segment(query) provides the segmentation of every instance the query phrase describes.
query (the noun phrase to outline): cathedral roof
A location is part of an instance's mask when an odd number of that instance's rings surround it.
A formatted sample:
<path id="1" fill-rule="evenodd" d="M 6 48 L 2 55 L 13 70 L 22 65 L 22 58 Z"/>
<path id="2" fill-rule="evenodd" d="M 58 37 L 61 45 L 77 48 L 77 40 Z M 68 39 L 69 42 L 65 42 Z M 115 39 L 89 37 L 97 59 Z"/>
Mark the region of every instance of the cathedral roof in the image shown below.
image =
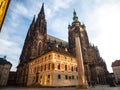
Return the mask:
<path id="1" fill-rule="evenodd" d="M 120 66 L 120 60 L 115 60 L 117 61 L 112 62 L 112 67 L 119 66 Z"/>
<path id="2" fill-rule="evenodd" d="M 61 45 L 62 43 L 62 46 L 67 47 L 68 47 L 68 42 L 58 38 L 50 35 L 47 35 L 47 41 L 53 43 L 57 43 L 55 44 Z"/>

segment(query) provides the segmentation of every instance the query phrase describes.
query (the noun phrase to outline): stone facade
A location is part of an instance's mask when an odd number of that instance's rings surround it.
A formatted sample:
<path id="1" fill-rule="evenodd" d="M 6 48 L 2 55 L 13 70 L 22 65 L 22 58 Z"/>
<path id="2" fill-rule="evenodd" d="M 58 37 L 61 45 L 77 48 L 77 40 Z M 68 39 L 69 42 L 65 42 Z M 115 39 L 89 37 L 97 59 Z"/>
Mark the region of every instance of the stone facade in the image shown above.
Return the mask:
<path id="1" fill-rule="evenodd" d="M 7 58 L 0 58 L 0 86 L 6 86 L 8 81 L 9 73 L 12 66 L 12 64 L 5 59 Z"/>
<path id="2" fill-rule="evenodd" d="M 34 74 L 31 73 L 30 75 L 30 68 L 35 68 L 36 66 L 36 68 L 40 66 L 44 63 L 44 64 L 48 65 L 47 62 L 43 61 L 42 61 L 41 57 L 48 55 L 51 51 L 51 55 L 54 51 L 57 55 L 57 53 L 60 53 L 60 55 L 72 57 L 76 59 L 76 48 L 77 50 L 75 43 L 75 33 L 78 32 L 79 37 L 81 41 L 81 47 L 83 60 L 85 71 L 86 78 L 88 82 L 94 81 L 95 83 L 100 84 L 105 84 L 106 82 L 106 77 L 108 72 L 107 70 L 105 61 L 100 56 L 98 48 L 95 46 L 90 44 L 88 38 L 86 30 L 86 26 L 79 21 L 77 15 L 75 11 L 73 13 L 73 21 L 71 25 L 68 25 L 68 42 L 65 41 L 57 38 L 53 36 L 48 35 L 47 33 L 47 29 L 44 10 L 44 5 L 43 3 L 41 10 L 36 19 L 34 17 L 27 34 L 23 48 L 20 58 L 20 62 L 17 68 L 17 84 L 20 85 L 30 85 L 35 83 L 36 81 L 32 80 L 38 78 L 37 83 L 40 82 L 41 84 L 39 85 L 43 85 L 62 86 L 68 86 L 77 85 L 77 81 L 76 79 L 77 73 L 74 75 L 72 75 L 72 74 L 65 71 L 55 72 L 55 67 L 54 68 L 51 72 L 45 72 L 47 71 L 41 72 L 41 73 L 45 74 L 42 76 L 39 72 L 36 76 L 35 72 Z M 51 61 L 54 66 L 56 62 L 58 65 L 58 62 L 53 60 L 55 60 L 56 59 L 51 59 L 47 61 Z M 38 61 L 42 63 L 37 63 L 33 66 L 30 64 L 36 61 L 37 62 Z M 68 76 L 70 80 L 63 80 Z M 71 67 L 72 63 L 72 61 L 70 65 L 70 66 L 67 67 Z M 72 80 L 72 77 L 74 76 L 74 80 Z M 65 84 L 65 82 L 68 83 L 69 81 L 69 84 Z M 59 61 L 59 63 L 62 63 L 62 61 Z M 59 83 L 55 83 L 56 80 Z M 50 82 L 48 84 L 48 81 L 52 81 Z M 63 65 L 62 65 L 63 67 L 65 66 Z M 42 79 L 40 78 L 41 76 L 42 78 Z M 41 79 L 42 81 L 42 82 L 40 81 Z M 59 77 L 60 79 L 57 78 Z"/>

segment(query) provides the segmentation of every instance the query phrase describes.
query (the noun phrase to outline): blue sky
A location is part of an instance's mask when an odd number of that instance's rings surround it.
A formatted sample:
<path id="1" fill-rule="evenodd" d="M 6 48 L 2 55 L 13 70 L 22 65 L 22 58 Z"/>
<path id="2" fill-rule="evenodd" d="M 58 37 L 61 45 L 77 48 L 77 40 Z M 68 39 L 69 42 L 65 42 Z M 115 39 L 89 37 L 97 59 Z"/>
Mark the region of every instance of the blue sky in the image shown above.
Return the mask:
<path id="1" fill-rule="evenodd" d="M 0 35 L 0 56 L 8 55 L 7 56 L 7 58 L 13 65 L 11 70 L 16 70 L 16 66 L 18 65 L 19 61 L 19 57 L 21 53 L 25 38 L 30 24 L 35 14 L 37 18 L 37 16 L 41 8 L 42 3 L 44 2 L 45 8 L 45 12 L 47 23 L 47 28 L 48 34 L 52 35 L 67 41 L 68 37 L 68 29 L 67 29 L 69 22 L 70 24 L 72 23 L 73 11 L 75 9 L 79 18 L 80 23 L 85 23 L 87 29 L 88 37 L 89 35 L 89 40 L 92 44 L 97 45 L 100 52 L 101 57 L 106 61 L 107 67 L 110 72 L 112 72 L 111 63 L 117 59 L 120 59 L 120 44 L 119 40 L 120 36 L 119 34 L 120 30 L 119 23 L 120 25 L 120 0 L 11 0 L 7 14 Z"/>

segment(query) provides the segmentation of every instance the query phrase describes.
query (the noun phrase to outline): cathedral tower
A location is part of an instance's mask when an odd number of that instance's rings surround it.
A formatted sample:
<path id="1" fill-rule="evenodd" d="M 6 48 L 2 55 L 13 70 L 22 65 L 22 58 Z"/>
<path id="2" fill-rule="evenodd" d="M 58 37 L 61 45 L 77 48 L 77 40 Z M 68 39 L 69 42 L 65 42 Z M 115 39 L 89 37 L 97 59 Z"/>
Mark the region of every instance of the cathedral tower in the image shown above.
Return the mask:
<path id="1" fill-rule="evenodd" d="M 79 21 L 75 10 L 74 9 L 73 16 L 73 20 L 72 25 L 69 25 L 68 28 L 68 39 L 69 43 L 68 41 L 69 45 L 69 51 L 72 55 L 76 56 L 75 49 L 75 33 L 77 32 L 81 40 L 82 48 L 82 49 L 84 49 L 89 46 L 89 42 L 87 34 L 85 25 L 84 24 L 82 25 L 80 21 Z M 82 50 L 82 52 L 83 51 L 85 50 Z"/>
<path id="2" fill-rule="evenodd" d="M 45 43 L 46 39 L 46 35 L 47 31 L 46 27 L 46 23 L 44 11 L 44 5 L 43 3 L 39 14 L 38 15 L 37 19 L 35 21 L 35 15 L 32 22 L 29 28 L 29 30 L 27 34 L 27 36 L 25 40 L 24 46 L 20 57 L 20 61 L 21 63 L 35 58 L 43 54 L 44 52 L 44 47 L 43 47 Z"/>
<path id="3" fill-rule="evenodd" d="M 44 53 L 44 45 L 46 41 L 47 35 L 46 23 L 44 9 L 44 5 L 43 3 L 39 14 L 38 15 L 37 19 L 35 19 L 35 15 L 32 22 L 29 28 L 24 44 L 22 52 L 20 57 L 20 61 L 18 66 L 17 67 L 17 76 L 16 83 L 19 85 L 24 85 L 22 86 L 26 85 L 28 73 L 27 74 L 28 70 L 28 62 L 31 60 L 40 56 Z"/>

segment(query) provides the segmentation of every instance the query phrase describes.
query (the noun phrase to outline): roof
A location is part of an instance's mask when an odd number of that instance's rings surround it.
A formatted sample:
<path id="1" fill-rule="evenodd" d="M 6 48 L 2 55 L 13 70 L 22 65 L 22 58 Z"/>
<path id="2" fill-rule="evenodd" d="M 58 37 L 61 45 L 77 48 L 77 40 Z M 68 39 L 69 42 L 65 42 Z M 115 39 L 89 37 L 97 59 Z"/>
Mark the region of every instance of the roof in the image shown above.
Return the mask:
<path id="1" fill-rule="evenodd" d="M 10 64 L 13 65 L 9 62 L 4 58 L 0 58 L 0 65 Z"/>
<path id="2" fill-rule="evenodd" d="M 55 37 L 50 35 L 47 35 L 47 41 L 48 41 L 52 42 L 50 43 L 55 42 L 59 45 L 62 43 L 63 46 L 68 47 L 68 42 Z"/>
<path id="3" fill-rule="evenodd" d="M 120 60 L 115 60 L 117 61 L 112 62 L 112 67 L 119 66 L 120 66 Z"/>

